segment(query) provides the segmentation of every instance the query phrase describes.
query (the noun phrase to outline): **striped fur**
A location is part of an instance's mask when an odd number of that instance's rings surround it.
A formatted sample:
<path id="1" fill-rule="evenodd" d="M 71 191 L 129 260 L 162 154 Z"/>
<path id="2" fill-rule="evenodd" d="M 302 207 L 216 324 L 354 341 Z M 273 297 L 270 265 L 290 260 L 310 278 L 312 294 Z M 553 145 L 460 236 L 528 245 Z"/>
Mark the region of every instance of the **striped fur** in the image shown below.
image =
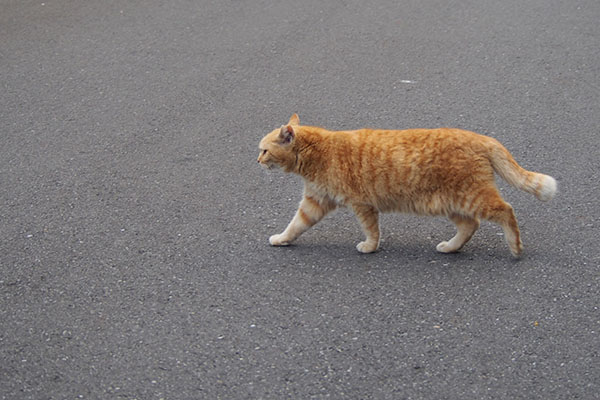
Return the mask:
<path id="1" fill-rule="evenodd" d="M 556 181 L 550 176 L 526 170 L 519 166 L 507 150 L 496 139 L 459 129 L 443 129 L 383 130 L 329 131 L 319 127 L 301 126 L 295 113 L 286 125 L 269 133 L 260 141 L 258 162 L 265 168 L 278 168 L 301 175 L 304 181 L 304 196 L 295 215 L 283 233 L 269 237 L 270 243 L 275 246 L 287 245 L 337 207 L 349 207 L 354 211 L 367 238 L 356 246 L 363 253 L 375 252 L 379 245 L 379 212 L 407 212 L 425 215 L 442 215 L 450 219 L 457 227 L 457 233 L 451 240 L 438 243 L 437 250 L 441 252 L 456 252 L 467 242 L 478 228 L 480 219 L 490 220 L 501 226 L 512 254 L 519 257 L 523 249 L 517 222 L 512 207 L 501 198 L 494 181 L 494 171 L 513 186 L 532 194 L 542 201 L 550 200 L 556 192 Z"/>

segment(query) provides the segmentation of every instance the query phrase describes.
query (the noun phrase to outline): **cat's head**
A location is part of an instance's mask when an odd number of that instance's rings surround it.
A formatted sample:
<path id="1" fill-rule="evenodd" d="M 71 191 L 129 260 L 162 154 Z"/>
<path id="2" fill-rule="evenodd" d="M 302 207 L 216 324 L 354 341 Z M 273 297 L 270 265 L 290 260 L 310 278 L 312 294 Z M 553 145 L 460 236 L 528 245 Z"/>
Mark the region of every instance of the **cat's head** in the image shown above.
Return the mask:
<path id="1" fill-rule="evenodd" d="M 296 151 L 294 146 L 296 139 L 296 131 L 299 125 L 299 119 L 297 114 L 293 114 L 288 123 L 280 128 L 274 130 L 268 134 L 260 141 L 259 150 L 258 162 L 263 167 L 267 169 L 280 168 L 287 172 L 292 171 L 296 163 Z"/>

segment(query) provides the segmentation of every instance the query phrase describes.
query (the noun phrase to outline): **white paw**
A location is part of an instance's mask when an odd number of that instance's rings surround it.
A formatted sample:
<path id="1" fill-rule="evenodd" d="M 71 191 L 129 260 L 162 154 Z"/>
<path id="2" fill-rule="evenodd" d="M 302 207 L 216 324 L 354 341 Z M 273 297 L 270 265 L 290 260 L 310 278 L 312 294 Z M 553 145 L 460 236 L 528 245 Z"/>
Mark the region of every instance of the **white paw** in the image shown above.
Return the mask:
<path id="1" fill-rule="evenodd" d="M 442 241 L 436 247 L 436 249 L 438 252 L 447 253 L 455 251 L 449 247 L 449 243 L 446 241 Z"/>
<path id="2" fill-rule="evenodd" d="M 377 244 L 370 243 L 366 241 L 364 241 L 359 243 L 356 247 L 359 252 L 364 253 L 371 253 L 377 250 Z"/>
<path id="3" fill-rule="evenodd" d="M 289 245 L 289 242 L 284 240 L 282 234 L 274 234 L 276 235 L 272 235 L 269 239 L 269 243 L 273 246 L 285 246 Z"/>

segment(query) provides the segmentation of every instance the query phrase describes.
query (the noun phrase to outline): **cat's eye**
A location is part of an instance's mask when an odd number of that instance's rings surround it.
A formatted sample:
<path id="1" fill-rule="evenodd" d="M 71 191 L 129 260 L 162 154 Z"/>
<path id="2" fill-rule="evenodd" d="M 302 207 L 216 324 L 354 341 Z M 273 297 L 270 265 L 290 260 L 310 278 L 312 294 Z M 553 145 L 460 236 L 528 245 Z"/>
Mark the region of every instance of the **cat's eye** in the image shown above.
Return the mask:
<path id="1" fill-rule="evenodd" d="M 267 151 L 266 149 L 261 151 L 261 155 L 264 155 L 262 156 L 266 155 Z"/>

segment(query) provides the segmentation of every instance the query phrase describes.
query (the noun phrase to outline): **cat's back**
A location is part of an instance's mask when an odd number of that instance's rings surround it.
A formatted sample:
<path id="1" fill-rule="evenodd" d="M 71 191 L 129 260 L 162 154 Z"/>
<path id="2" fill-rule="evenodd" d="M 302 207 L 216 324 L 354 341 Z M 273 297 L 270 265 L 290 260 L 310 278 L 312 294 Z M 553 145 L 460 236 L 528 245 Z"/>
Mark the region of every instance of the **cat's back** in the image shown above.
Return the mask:
<path id="1" fill-rule="evenodd" d="M 405 159 L 406 156 L 421 158 L 437 157 L 455 152 L 471 152 L 478 153 L 485 152 L 494 139 L 466 130 L 451 128 L 424 129 L 390 130 L 365 128 L 360 130 L 330 132 L 325 136 L 328 151 L 346 159 L 357 157 L 361 159 L 366 156 L 373 160 L 384 159 L 391 161 Z"/>

